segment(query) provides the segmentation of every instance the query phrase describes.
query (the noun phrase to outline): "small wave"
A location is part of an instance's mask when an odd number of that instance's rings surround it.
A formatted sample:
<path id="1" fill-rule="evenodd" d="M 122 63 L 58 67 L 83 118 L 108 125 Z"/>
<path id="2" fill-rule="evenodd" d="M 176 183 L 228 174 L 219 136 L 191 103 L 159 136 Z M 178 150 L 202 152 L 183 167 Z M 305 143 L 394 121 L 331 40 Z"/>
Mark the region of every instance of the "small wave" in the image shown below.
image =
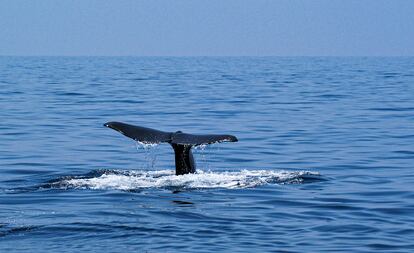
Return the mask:
<path id="1" fill-rule="evenodd" d="M 176 189 L 204 189 L 225 188 L 230 189 L 255 187 L 268 184 L 293 184 L 311 182 L 317 180 L 322 180 L 319 173 L 307 171 L 259 170 L 246 170 L 226 172 L 213 172 L 209 171 L 205 172 L 200 170 L 196 173 L 176 176 L 173 170 L 143 171 L 101 170 L 89 173 L 83 177 L 82 176 L 70 177 L 66 177 L 49 183 L 45 188 L 56 188 L 95 189 L 99 190 L 108 189 L 112 189 L 130 191 L 153 188 Z"/>
<path id="2" fill-rule="evenodd" d="M 16 234 L 20 234 L 28 232 L 32 232 L 31 231 L 36 229 L 40 227 L 32 226 L 26 226 L 12 227 L 8 227 L 11 225 L 7 224 L 0 224 L 0 238 L 3 237 L 10 235 Z"/>

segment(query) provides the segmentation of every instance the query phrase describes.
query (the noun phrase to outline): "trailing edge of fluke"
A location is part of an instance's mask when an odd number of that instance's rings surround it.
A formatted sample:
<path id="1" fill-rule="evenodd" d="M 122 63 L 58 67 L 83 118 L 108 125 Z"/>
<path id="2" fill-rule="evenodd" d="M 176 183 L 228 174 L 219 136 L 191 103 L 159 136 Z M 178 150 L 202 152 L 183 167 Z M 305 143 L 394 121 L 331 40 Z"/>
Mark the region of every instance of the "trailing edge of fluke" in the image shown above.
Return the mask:
<path id="1" fill-rule="evenodd" d="M 195 173 L 196 168 L 193 156 L 191 150 L 193 146 L 203 145 L 221 142 L 237 142 L 238 140 L 234 135 L 199 135 L 187 134 L 180 131 L 174 132 L 165 132 L 149 128 L 137 126 L 119 122 L 109 122 L 104 124 L 104 126 L 111 128 L 136 141 L 149 144 L 152 143 L 168 143 L 173 147 L 175 155 L 176 176 L 191 173 Z"/>

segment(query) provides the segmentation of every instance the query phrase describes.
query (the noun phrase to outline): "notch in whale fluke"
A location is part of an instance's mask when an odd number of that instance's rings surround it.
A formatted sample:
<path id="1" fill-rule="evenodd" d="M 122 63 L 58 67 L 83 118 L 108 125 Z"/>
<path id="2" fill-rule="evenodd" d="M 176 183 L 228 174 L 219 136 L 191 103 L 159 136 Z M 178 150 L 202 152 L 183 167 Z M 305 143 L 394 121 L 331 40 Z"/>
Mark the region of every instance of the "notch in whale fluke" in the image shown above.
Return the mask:
<path id="1" fill-rule="evenodd" d="M 165 132 L 149 128 L 137 126 L 119 122 L 109 122 L 104 124 L 104 126 L 111 128 L 136 141 L 147 143 L 168 143 L 173 147 L 175 154 L 176 175 L 180 175 L 195 172 L 195 164 L 191 150 L 193 146 L 203 145 L 221 142 L 237 142 L 238 140 L 234 135 L 201 135 L 187 134 L 180 131 L 174 132 Z"/>

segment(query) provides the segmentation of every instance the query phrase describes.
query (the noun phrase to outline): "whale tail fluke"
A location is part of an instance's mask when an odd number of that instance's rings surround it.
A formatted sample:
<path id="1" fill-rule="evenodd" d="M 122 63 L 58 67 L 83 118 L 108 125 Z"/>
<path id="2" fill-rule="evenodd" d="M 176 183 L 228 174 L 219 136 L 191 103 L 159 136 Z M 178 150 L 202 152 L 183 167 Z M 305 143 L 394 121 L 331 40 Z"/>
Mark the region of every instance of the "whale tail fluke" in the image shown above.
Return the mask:
<path id="1" fill-rule="evenodd" d="M 193 156 L 191 150 L 193 146 L 203 145 L 221 142 L 237 142 L 238 140 L 234 135 L 201 135 L 187 134 L 180 131 L 174 132 L 165 132 L 149 128 L 131 125 L 119 122 L 109 122 L 104 124 L 104 126 L 111 128 L 136 141 L 147 143 L 168 143 L 173 147 L 175 154 L 176 175 L 181 175 L 190 173 L 194 173 L 196 168 Z"/>
<path id="2" fill-rule="evenodd" d="M 110 128 L 111 128 L 136 141 L 147 143 L 154 143 L 169 142 L 171 139 L 171 133 L 164 132 L 149 128 L 141 127 L 123 123 L 119 122 L 108 122 L 103 125 Z"/>

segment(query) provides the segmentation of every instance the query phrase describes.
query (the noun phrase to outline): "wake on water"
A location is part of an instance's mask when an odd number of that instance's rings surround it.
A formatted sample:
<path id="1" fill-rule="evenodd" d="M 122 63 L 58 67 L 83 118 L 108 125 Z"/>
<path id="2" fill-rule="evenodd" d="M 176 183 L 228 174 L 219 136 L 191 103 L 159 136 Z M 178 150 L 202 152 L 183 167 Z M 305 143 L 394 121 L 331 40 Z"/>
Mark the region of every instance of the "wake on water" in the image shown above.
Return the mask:
<path id="1" fill-rule="evenodd" d="M 79 189 L 93 189 L 100 190 L 109 189 L 130 191 L 155 188 L 174 189 L 209 189 L 222 188 L 226 189 L 245 188 L 249 188 L 269 184 L 297 184 L 323 180 L 318 172 L 304 171 L 268 170 L 251 170 L 229 171 L 207 171 L 199 170 L 195 173 L 176 176 L 174 170 L 106 170 L 95 170 L 83 175 L 75 176 L 66 176 L 48 182 L 38 188 Z M 155 157 L 151 150 L 159 144 L 146 143 L 135 141 L 137 149 L 144 149 L 146 152 L 146 160 L 154 169 Z M 193 149 L 204 151 L 207 145 L 199 145 Z"/>
<path id="2" fill-rule="evenodd" d="M 226 189 L 251 188 L 271 184 L 300 184 L 325 180 L 318 172 L 307 171 L 303 170 L 299 171 L 275 170 L 251 170 L 229 171 L 208 171 L 198 170 L 194 174 L 175 175 L 175 170 L 140 170 L 102 169 L 100 170 L 94 170 L 86 174 L 80 175 L 63 176 L 49 181 L 43 184 L 36 186 L 8 189 L 7 192 L 14 193 L 45 189 L 82 189 L 131 191 L 147 189 L 169 189 L 180 190 L 203 189 Z M 143 148 L 146 152 L 146 159 L 154 169 L 155 157 L 150 150 L 158 144 L 136 142 L 138 149 Z M 206 146 L 201 145 L 195 148 L 203 152 Z"/>
<path id="3" fill-rule="evenodd" d="M 154 188 L 175 189 L 207 189 L 222 188 L 226 189 L 245 188 L 249 188 L 269 184 L 292 184 L 303 183 L 322 180 L 319 173 L 307 171 L 262 170 L 248 170 L 221 172 L 204 171 L 199 170 L 194 174 L 189 174 L 176 176 L 174 170 L 144 171 L 106 170 L 97 170 L 82 176 L 68 176 L 50 182 L 42 188 L 86 189 L 93 189 L 100 190 L 109 189 L 129 191 Z"/>

